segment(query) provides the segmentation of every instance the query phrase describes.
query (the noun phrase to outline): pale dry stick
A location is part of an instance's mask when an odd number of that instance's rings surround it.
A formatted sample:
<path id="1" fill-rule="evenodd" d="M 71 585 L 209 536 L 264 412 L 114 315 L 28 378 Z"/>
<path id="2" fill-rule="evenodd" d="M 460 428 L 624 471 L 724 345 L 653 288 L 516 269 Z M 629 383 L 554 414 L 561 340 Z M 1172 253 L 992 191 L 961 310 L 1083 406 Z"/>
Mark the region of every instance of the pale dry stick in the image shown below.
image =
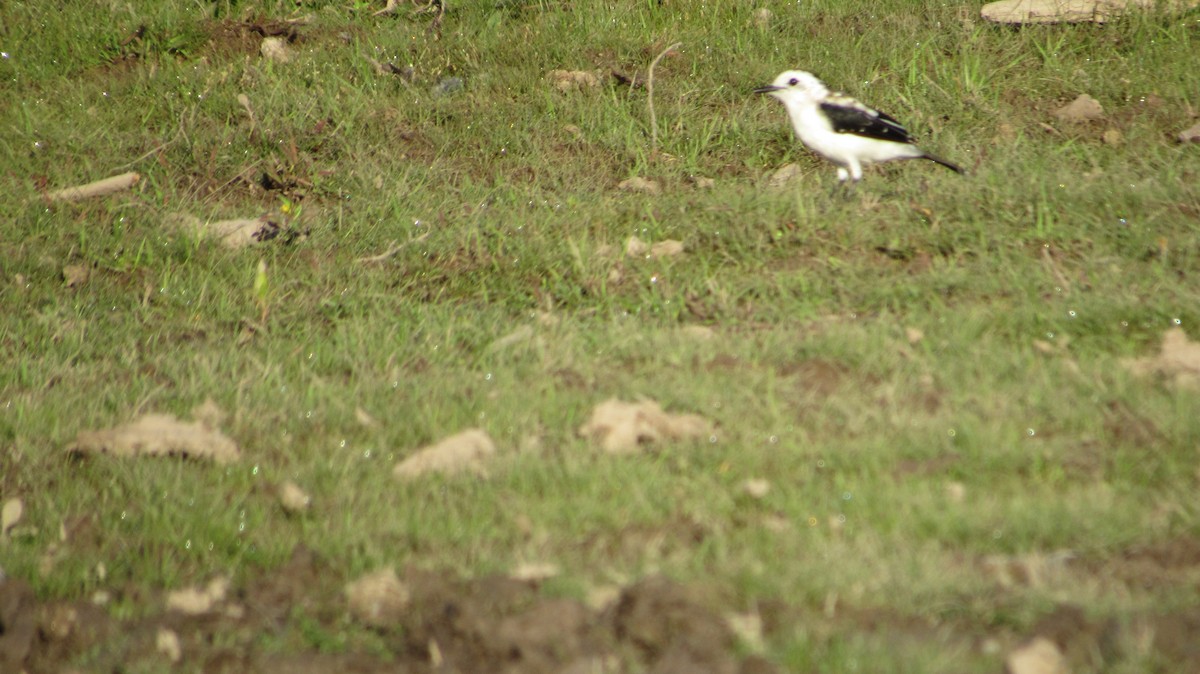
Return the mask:
<path id="1" fill-rule="evenodd" d="M 66 188 L 47 194 L 47 198 L 53 201 L 75 201 L 91 197 L 109 194 L 131 188 L 140 180 L 140 174 L 133 172 L 129 172 L 83 185 Z"/>
<path id="2" fill-rule="evenodd" d="M 401 244 L 392 243 L 387 251 L 376 255 L 363 257 L 356 260 L 358 263 L 367 265 L 379 263 L 391 257 L 411 244 L 420 242 L 424 240 L 429 236 L 429 231 Z"/>
<path id="3" fill-rule="evenodd" d="M 243 93 L 239 93 L 236 98 L 238 102 L 243 108 L 248 115 L 251 126 L 249 134 L 253 139 L 257 124 L 256 116 L 251 106 L 248 96 Z"/>
<path id="4" fill-rule="evenodd" d="M 651 124 L 652 138 L 652 148 L 651 157 L 657 157 L 657 124 L 654 106 L 654 93 L 653 89 L 654 81 L 654 70 L 659 61 L 672 51 L 682 45 L 680 41 L 669 46 L 656 57 L 651 63 L 648 69 L 647 82 L 648 106 Z"/>

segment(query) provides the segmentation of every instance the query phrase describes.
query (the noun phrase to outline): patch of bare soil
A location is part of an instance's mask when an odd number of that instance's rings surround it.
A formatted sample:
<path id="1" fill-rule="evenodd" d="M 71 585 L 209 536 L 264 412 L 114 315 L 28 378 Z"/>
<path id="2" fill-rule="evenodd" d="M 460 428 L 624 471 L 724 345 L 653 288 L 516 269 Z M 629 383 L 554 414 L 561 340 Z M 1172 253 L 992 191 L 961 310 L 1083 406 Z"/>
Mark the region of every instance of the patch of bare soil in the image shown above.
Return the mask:
<path id="1" fill-rule="evenodd" d="M 380 613 L 368 628 L 382 638 L 386 652 L 356 648 L 352 636 L 346 652 L 332 654 L 318 636 L 345 633 L 349 609 L 342 578 L 302 546 L 285 566 L 214 595 L 203 610 L 188 611 L 166 608 L 143 617 L 120 620 L 92 602 L 39 601 L 26 582 L 12 578 L 0 581 L 0 672 L 59 672 L 84 662 L 93 672 L 143 668 L 165 671 L 176 663 L 202 672 L 295 672 L 317 674 L 337 672 L 482 672 L 523 674 L 644 671 L 661 673 L 768 674 L 780 670 L 760 657 L 741 658 L 734 652 L 735 638 L 725 619 L 690 589 L 656 576 L 624 588 L 615 602 L 595 610 L 576 600 L 544 595 L 533 582 L 498 576 L 467 580 L 439 572 L 409 570 L 397 577 L 408 593 L 404 611 Z M 258 653 L 264 634 L 283 645 L 280 652 Z M 131 588 L 130 598 L 154 597 Z"/>
<path id="2" fill-rule="evenodd" d="M 1181 537 L 1166 541 L 1134 547 L 1107 558 L 1082 560 L 1082 566 L 1094 574 L 1114 579 L 1131 587 L 1145 590 L 1166 589 L 1174 587 L 1185 587 L 1200 581 L 1200 537 Z"/>

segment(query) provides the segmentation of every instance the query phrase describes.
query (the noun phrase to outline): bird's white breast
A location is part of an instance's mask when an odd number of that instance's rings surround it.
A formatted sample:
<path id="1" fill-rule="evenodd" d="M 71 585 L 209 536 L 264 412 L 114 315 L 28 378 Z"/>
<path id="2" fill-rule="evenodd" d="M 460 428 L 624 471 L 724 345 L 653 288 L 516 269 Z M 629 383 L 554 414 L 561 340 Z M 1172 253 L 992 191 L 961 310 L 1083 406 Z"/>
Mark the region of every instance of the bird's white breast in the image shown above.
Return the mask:
<path id="1" fill-rule="evenodd" d="M 796 135 L 808 148 L 837 165 L 846 166 L 854 161 L 865 164 L 922 156 L 922 151 L 910 144 L 889 141 L 833 131 L 831 124 L 815 102 L 787 106 Z"/>

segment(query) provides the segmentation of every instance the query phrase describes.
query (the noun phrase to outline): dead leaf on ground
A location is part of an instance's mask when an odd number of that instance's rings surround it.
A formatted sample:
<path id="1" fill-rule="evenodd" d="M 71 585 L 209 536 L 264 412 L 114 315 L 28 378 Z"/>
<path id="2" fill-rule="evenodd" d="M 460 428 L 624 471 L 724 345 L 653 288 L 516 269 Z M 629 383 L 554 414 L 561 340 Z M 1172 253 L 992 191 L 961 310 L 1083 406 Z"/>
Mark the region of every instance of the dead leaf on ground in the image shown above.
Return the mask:
<path id="1" fill-rule="evenodd" d="M 647 243 L 632 235 L 626 242 L 625 251 L 628 257 L 656 258 L 677 256 L 684 252 L 684 245 L 681 241 L 669 239 L 651 244 Z"/>
<path id="2" fill-rule="evenodd" d="M 1191 341 L 1181 327 L 1174 327 L 1164 333 L 1159 354 L 1141 358 L 1124 360 L 1123 364 L 1136 376 L 1158 375 L 1166 377 L 1177 386 L 1194 388 L 1200 385 L 1200 342 Z"/>
<path id="3" fill-rule="evenodd" d="M 166 609 L 188 615 L 203 615 L 211 612 L 225 599 L 230 584 L 229 579 L 223 576 L 214 577 L 205 587 L 186 588 L 178 591 L 168 592 L 166 600 Z"/>
<path id="4" fill-rule="evenodd" d="M 212 425 L 203 421 L 182 421 L 169 414 L 146 414 L 131 422 L 114 428 L 95 431 L 81 431 L 66 450 L 75 454 L 93 454 L 104 453 L 123 458 L 139 456 L 178 456 L 186 458 L 212 460 L 219 464 L 227 464 L 240 459 L 240 451 L 236 443 Z M 205 405 L 198 408 L 200 418 L 205 415 Z"/>
<path id="5" fill-rule="evenodd" d="M 168 228 L 202 238 L 215 238 L 228 249 L 235 250 L 257 243 L 270 240 L 279 235 L 282 230 L 278 223 L 265 217 L 255 218 L 241 218 L 207 222 L 188 214 L 177 213 L 168 215 L 165 219 L 165 224 Z"/>
<path id="6" fill-rule="evenodd" d="M 345 591 L 351 615 L 364 624 L 374 627 L 382 627 L 399 622 L 408 606 L 411 594 L 407 586 L 402 583 L 393 569 L 387 568 L 363 575 L 346 586 Z"/>
<path id="7" fill-rule="evenodd" d="M 1198 123 L 1183 131 L 1177 136 L 1180 143 L 1200 142 L 1200 121 Z"/>
<path id="8" fill-rule="evenodd" d="M 62 273 L 64 284 L 68 287 L 75 287 L 83 285 L 87 280 L 90 274 L 89 268 L 84 265 L 68 265 L 63 268 Z"/>
<path id="9" fill-rule="evenodd" d="M 635 452 L 641 445 L 663 441 L 692 439 L 710 434 L 713 426 L 706 420 L 698 415 L 676 415 L 665 413 L 657 402 L 647 399 L 636 403 L 627 403 L 614 398 L 597 405 L 594 409 L 590 420 L 580 427 L 578 434 L 599 444 L 608 453 L 619 454 Z"/>
<path id="10" fill-rule="evenodd" d="M 1005 661 L 1007 674 L 1067 674 L 1069 670 L 1066 659 L 1054 642 L 1042 637 L 1037 637 L 1023 646 L 1009 653 Z"/>
<path id="11" fill-rule="evenodd" d="M 421 449 L 394 467 L 393 474 L 398 479 L 413 479 L 430 473 L 445 474 L 454 474 L 466 471 L 478 474 L 485 473 L 483 462 L 495 453 L 496 448 L 491 438 L 482 429 L 470 429 L 444 439 L 437 443 Z"/>
<path id="12" fill-rule="evenodd" d="M 1101 104 L 1094 98 L 1086 94 L 1081 94 L 1070 103 L 1054 111 L 1053 115 L 1059 120 L 1067 122 L 1076 122 L 1094 120 L 1102 118 L 1104 113 Z"/>
<path id="13" fill-rule="evenodd" d="M 661 185 L 656 181 L 636 176 L 620 182 L 617 186 L 619 190 L 629 192 L 640 192 L 653 195 L 658 195 L 662 192 Z"/>
<path id="14" fill-rule="evenodd" d="M 573 71 L 557 69 L 548 72 L 545 77 L 553 87 L 564 93 L 569 91 L 587 89 L 598 87 L 600 82 L 597 76 L 593 73 L 585 71 Z"/>

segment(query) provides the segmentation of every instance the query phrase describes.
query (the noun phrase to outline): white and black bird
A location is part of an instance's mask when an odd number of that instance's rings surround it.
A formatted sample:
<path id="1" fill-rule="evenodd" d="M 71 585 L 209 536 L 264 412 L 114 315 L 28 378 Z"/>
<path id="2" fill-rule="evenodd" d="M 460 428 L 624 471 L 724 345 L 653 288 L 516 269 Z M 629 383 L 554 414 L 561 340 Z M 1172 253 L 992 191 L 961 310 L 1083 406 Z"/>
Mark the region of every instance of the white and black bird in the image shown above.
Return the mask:
<path id="1" fill-rule="evenodd" d="M 812 151 L 836 165 L 838 178 L 843 183 L 848 179 L 856 182 L 861 180 L 863 165 L 906 159 L 928 159 L 961 174 L 965 171 L 956 165 L 919 148 L 903 125 L 890 116 L 841 93 L 830 91 L 816 76 L 804 71 L 784 71 L 769 85 L 755 89 L 755 93 L 767 94 L 781 101 L 787 109 L 794 130 L 800 141 Z"/>

